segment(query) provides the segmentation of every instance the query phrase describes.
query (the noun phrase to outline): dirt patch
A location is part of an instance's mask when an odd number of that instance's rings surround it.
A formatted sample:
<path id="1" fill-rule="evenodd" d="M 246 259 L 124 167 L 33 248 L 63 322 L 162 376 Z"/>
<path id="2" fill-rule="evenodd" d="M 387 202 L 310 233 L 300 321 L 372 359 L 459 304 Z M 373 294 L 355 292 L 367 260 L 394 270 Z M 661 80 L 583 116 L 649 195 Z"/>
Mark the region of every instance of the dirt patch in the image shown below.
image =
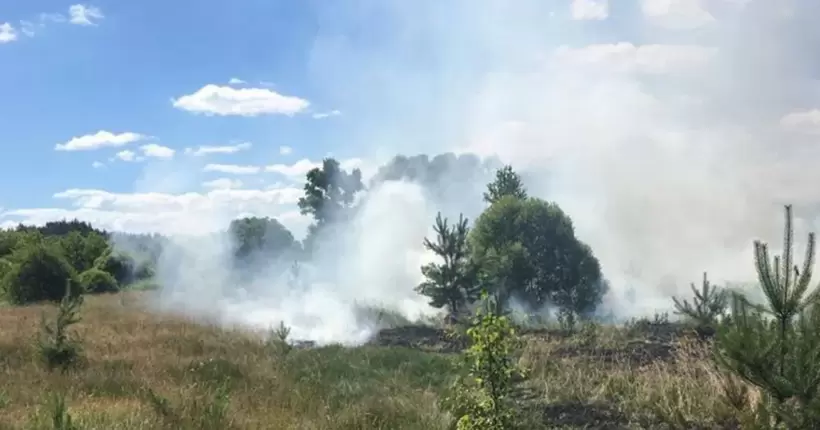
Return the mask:
<path id="1" fill-rule="evenodd" d="M 451 353 L 458 352 L 464 349 L 468 343 L 467 339 L 459 336 L 455 336 L 443 329 L 426 326 L 417 325 L 415 326 L 407 326 L 384 329 L 378 332 L 369 343 L 371 345 L 391 347 L 403 347 L 420 349 L 430 351 Z"/>

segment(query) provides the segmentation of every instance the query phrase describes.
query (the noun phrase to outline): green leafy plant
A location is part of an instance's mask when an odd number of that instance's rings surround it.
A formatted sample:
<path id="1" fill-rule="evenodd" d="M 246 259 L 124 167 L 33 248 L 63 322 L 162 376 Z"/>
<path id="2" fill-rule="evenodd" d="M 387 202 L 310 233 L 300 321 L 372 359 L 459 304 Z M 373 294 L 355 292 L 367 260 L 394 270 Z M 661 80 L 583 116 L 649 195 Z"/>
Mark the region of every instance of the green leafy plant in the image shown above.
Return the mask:
<path id="1" fill-rule="evenodd" d="M 512 398 L 516 378 L 521 377 L 523 373 L 516 364 L 513 354 L 518 345 L 518 339 L 513 326 L 507 317 L 488 312 L 492 305 L 479 308 L 467 332 L 472 344 L 464 353 L 468 374 L 457 382 L 453 396 L 449 398 L 449 405 L 458 418 L 456 426 L 459 430 L 479 429 L 484 430 L 507 430 L 515 427 L 516 419 Z M 482 298 L 486 301 L 488 297 L 485 292 Z"/>
<path id="2" fill-rule="evenodd" d="M 55 430 L 79 430 L 79 427 L 75 424 L 73 422 L 72 416 L 70 415 L 66 404 L 64 395 L 55 392 L 50 395 L 47 403 L 48 411 L 50 417 L 51 427 Z"/>
<path id="3" fill-rule="evenodd" d="M 64 372 L 78 361 L 81 355 L 81 346 L 78 339 L 70 335 L 68 331 L 70 327 L 80 321 L 79 312 L 84 296 L 72 294 L 72 283 L 69 279 L 65 284 L 66 288 L 64 297 L 60 303 L 56 317 L 52 322 L 48 322 L 44 314 L 42 318 L 40 335 L 37 340 L 37 347 L 42 360 L 49 370 L 59 368 Z"/>

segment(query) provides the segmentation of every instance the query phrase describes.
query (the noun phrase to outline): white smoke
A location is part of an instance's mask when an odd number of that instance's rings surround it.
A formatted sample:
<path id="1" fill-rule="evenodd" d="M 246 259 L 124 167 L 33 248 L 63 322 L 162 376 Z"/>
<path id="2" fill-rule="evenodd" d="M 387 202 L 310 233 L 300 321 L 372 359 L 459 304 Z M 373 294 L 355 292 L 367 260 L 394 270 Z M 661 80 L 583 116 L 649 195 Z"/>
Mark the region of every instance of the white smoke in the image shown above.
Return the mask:
<path id="1" fill-rule="evenodd" d="M 314 3 L 319 28 L 309 55 L 309 79 L 325 102 L 357 114 L 352 126 L 340 129 L 334 140 L 365 159 L 383 159 L 396 154 L 437 153 L 454 150 L 497 156 L 526 173 L 530 194 L 558 202 L 573 219 L 579 237 L 592 246 L 612 287 L 604 308 L 622 317 L 670 310 L 672 294 L 688 294 L 688 285 L 708 270 L 714 282 L 755 280 L 750 244 L 757 237 L 779 245 L 783 203 L 794 203 L 798 222 L 796 236 L 801 243 L 809 226 L 816 228 L 819 171 L 816 166 L 820 149 L 806 131 L 816 131 L 820 115 L 811 113 L 820 103 L 816 61 L 810 55 L 820 44 L 819 9 L 816 0 L 730 0 L 665 2 L 690 6 L 647 7 L 650 1 L 611 2 L 606 21 L 572 21 L 569 1 L 526 0 L 513 2 L 493 0 L 392 2 L 356 0 L 339 5 L 329 2 Z M 343 233 L 336 256 L 312 262 L 328 281 L 295 292 L 266 277 L 258 280 L 268 293 L 245 299 L 229 294 L 225 243 L 182 245 L 190 252 L 161 271 L 180 299 L 165 302 L 220 314 L 226 320 L 262 327 L 282 320 L 293 326 L 295 336 L 324 341 L 361 342 L 374 328 L 356 318 L 356 303 L 375 304 L 412 317 L 432 312 L 412 290 L 420 279 L 419 267 L 426 257 L 421 245 L 438 208 L 414 185 L 393 183 L 372 191 L 352 227 Z M 447 201 L 447 208 L 473 207 L 480 195 L 466 194 Z"/>

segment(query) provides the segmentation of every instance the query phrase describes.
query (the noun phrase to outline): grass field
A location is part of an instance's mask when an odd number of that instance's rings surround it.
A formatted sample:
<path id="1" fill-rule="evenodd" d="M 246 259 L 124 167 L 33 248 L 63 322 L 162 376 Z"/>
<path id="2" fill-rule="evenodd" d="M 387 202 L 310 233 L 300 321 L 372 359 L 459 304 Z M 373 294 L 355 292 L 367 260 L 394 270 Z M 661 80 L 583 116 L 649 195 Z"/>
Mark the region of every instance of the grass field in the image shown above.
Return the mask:
<path id="1" fill-rule="evenodd" d="M 77 429 L 449 429 L 454 418 L 440 407 L 456 374 L 459 355 L 439 346 L 448 339 L 417 341 L 411 329 L 400 342 L 408 346 L 383 346 L 300 348 L 285 352 L 251 333 L 217 328 L 141 310 L 140 299 L 151 292 L 131 292 L 87 298 L 75 331 L 83 340 L 83 362 L 75 370 L 48 372 L 40 363 L 35 344 L 41 313 L 55 313 L 55 306 L 0 307 L 0 429 L 52 428 L 53 392 L 62 394 Z M 668 323 L 642 322 L 623 327 L 586 326 L 570 337 L 547 330 L 525 332 L 519 361 L 528 371 L 528 378 L 520 384 L 517 403 L 528 428 L 581 429 L 734 428 L 731 409 L 722 402 L 721 379 L 709 360 L 708 344 L 676 335 L 678 330 Z M 405 336 L 400 329 L 393 337 Z"/>

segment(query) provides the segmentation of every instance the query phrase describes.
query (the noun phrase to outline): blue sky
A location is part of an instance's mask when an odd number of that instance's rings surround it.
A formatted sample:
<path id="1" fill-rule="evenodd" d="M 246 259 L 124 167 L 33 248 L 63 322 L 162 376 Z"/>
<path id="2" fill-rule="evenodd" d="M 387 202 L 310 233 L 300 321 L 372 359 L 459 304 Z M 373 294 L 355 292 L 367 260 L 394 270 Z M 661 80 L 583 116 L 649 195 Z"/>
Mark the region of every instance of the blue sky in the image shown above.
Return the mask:
<path id="1" fill-rule="evenodd" d="M 706 122 L 719 123 L 721 132 L 758 124 L 761 118 L 774 124 L 794 109 L 797 127 L 820 123 L 814 104 L 813 66 L 780 46 L 750 46 L 745 39 L 764 27 L 773 41 L 816 40 L 799 25 L 819 16 L 812 2 L 795 0 L 776 7 L 761 0 L 646 0 L 614 1 L 596 0 L 452 1 L 375 1 L 195 0 L 75 3 L 71 1 L 35 0 L 0 4 L 0 150 L 0 174 L 6 185 L 0 189 L 0 225 L 76 216 L 112 228 L 174 230 L 190 224 L 190 216 L 214 211 L 213 226 L 241 213 L 271 214 L 302 228 L 306 222 L 294 213 L 301 175 L 329 152 L 351 166 L 371 168 L 390 155 L 463 149 L 530 162 L 573 146 L 563 159 L 574 160 L 601 149 L 607 139 L 658 135 L 640 124 L 648 115 L 680 132 L 703 132 Z M 772 84 L 779 78 L 794 78 L 789 83 Z M 764 83 L 773 87 L 769 93 L 758 90 Z M 712 104 L 693 105 L 709 96 Z M 737 68 L 758 62 L 754 70 Z"/>

